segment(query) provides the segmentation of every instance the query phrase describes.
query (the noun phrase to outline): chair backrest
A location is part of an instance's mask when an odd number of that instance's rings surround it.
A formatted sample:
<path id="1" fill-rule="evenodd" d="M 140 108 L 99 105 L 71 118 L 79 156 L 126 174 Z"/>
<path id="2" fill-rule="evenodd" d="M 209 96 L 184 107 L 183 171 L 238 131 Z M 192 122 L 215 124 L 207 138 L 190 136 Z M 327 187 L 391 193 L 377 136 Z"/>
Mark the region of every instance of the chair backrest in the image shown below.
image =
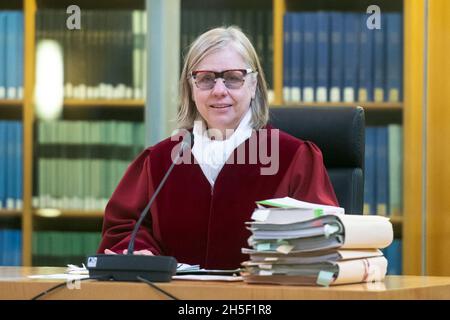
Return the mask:
<path id="1" fill-rule="evenodd" d="M 364 171 L 365 125 L 364 110 L 360 107 L 297 107 L 293 108 L 275 107 L 270 109 L 270 122 L 274 127 L 286 132 L 291 135 L 304 140 L 308 140 L 314 143 L 321 149 L 326 167 L 340 205 L 345 208 L 346 213 L 361 214 L 363 210 L 364 184 Z"/>

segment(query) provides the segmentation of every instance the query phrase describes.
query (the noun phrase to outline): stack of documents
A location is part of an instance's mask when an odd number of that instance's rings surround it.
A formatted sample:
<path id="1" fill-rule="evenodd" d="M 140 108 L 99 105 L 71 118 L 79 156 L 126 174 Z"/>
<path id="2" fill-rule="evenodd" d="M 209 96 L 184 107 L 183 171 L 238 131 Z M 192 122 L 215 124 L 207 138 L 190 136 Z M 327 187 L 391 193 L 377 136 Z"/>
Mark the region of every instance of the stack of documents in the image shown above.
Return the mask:
<path id="1" fill-rule="evenodd" d="M 384 280 L 387 269 L 387 261 L 379 249 L 389 246 L 393 239 L 393 232 L 392 225 L 388 218 L 379 216 L 345 215 L 343 208 L 308 203 L 289 198 L 282 198 L 259 202 L 252 216 L 253 221 L 248 223 L 248 228 L 253 233 L 247 242 L 252 249 L 243 248 L 242 252 L 250 256 L 250 260 L 243 263 L 245 268 L 244 281 L 251 283 L 267 283 L 301 285 L 326 285 L 378 281 Z M 269 204 L 272 208 L 262 207 Z"/>

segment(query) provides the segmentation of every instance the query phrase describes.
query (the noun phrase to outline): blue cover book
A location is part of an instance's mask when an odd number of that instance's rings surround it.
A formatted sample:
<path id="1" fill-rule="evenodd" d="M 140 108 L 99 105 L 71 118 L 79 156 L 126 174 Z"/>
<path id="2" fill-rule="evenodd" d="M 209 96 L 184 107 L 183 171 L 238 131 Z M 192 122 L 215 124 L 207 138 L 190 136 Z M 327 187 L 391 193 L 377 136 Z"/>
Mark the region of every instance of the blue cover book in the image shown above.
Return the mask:
<path id="1" fill-rule="evenodd" d="M 5 245 L 5 238 L 4 229 L 0 229 L 0 266 L 4 266 L 4 254 L 6 250 Z"/>
<path id="2" fill-rule="evenodd" d="M 374 34 L 373 30 L 369 29 L 366 24 L 366 20 L 367 18 L 366 14 L 361 14 L 360 19 L 361 19 L 359 37 L 359 51 L 360 55 L 359 72 L 359 78 L 358 101 L 362 102 L 373 101 L 373 38 Z"/>
<path id="3" fill-rule="evenodd" d="M 13 250 L 13 255 L 11 263 L 14 266 L 18 266 L 22 265 L 22 231 L 17 229 L 13 229 L 15 230 L 12 230 Z"/>
<path id="4" fill-rule="evenodd" d="M 330 30 L 330 14 L 327 12 L 318 12 L 316 16 L 317 26 L 317 69 L 316 78 L 317 76 L 316 85 L 316 102 L 325 102 L 329 100 L 328 94 L 330 86 L 329 82 L 330 76 Z"/>
<path id="5" fill-rule="evenodd" d="M 2 262 L 3 266 L 12 266 L 13 264 L 13 239 L 12 230 L 8 229 L 4 229 L 2 230 L 3 234 L 3 238 L 2 253 L 3 260 Z"/>
<path id="6" fill-rule="evenodd" d="M 292 46 L 291 39 L 292 35 L 291 25 L 292 18 L 293 13 L 286 12 L 283 18 L 283 42 L 284 40 L 283 47 L 283 98 L 284 102 L 291 102 L 291 71 L 292 67 L 291 64 Z"/>
<path id="7" fill-rule="evenodd" d="M 315 97 L 316 77 L 316 41 L 317 37 L 316 28 L 316 20 L 317 18 L 315 13 L 308 12 L 304 14 L 304 46 L 303 55 L 304 59 L 303 72 L 303 89 L 302 87 L 303 101 L 306 102 L 313 102 Z"/>
<path id="8" fill-rule="evenodd" d="M 400 239 L 394 239 L 390 246 L 382 250 L 388 262 L 387 274 L 390 275 L 402 275 L 402 240 Z"/>
<path id="9" fill-rule="evenodd" d="M 330 80 L 330 98 L 329 96 L 331 102 L 338 102 L 343 101 L 342 91 L 343 87 L 344 65 L 343 63 L 344 59 L 344 14 L 341 12 L 331 12 L 331 64 L 330 73 L 331 71 Z"/>
<path id="10" fill-rule="evenodd" d="M 302 66 L 303 60 L 302 56 L 303 38 L 303 14 L 299 13 L 293 13 L 291 17 L 291 57 L 291 87 L 291 101 L 296 102 L 301 102 L 302 70 L 303 70 Z"/>
<path id="11" fill-rule="evenodd" d="M 4 12 L 0 12 L 0 99 L 5 99 L 6 97 L 6 50 L 7 46 L 6 41 L 6 13 Z"/>
<path id="12" fill-rule="evenodd" d="M 403 61 L 402 57 L 403 53 L 403 38 L 402 17 L 400 13 L 386 13 L 387 37 L 387 43 L 386 47 L 387 51 L 386 76 L 386 80 L 385 99 L 390 102 L 398 102 L 402 101 L 402 89 L 403 83 L 402 79 L 403 67 Z"/>
<path id="13" fill-rule="evenodd" d="M 15 156 L 16 150 L 15 146 L 16 140 L 16 131 L 14 127 L 14 122 L 8 121 L 6 124 L 7 131 L 6 138 L 7 136 L 6 143 L 7 150 L 6 155 L 6 209 L 15 209 L 15 201 L 16 181 L 15 176 L 16 160 Z"/>
<path id="14" fill-rule="evenodd" d="M 374 89 L 373 96 L 375 102 L 384 102 L 385 75 L 385 71 L 386 39 L 386 23 L 385 14 L 381 14 L 381 29 L 376 29 L 372 30 L 374 37 L 373 55 L 374 67 L 374 84 L 373 82 Z"/>
<path id="15" fill-rule="evenodd" d="M 6 208 L 6 186 L 7 172 L 6 168 L 7 162 L 7 152 L 6 121 L 0 121 L 0 209 Z"/>
<path id="16" fill-rule="evenodd" d="M 17 57 L 16 60 L 17 65 L 16 84 L 17 90 L 16 99 L 23 99 L 23 92 L 24 60 L 23 54 L 24 48 L 24 26 L 23 13 L 19 11 L 16 15 L 17 23 L 17 30 L 16 35 L 17 33 L 16 52 Z"/>
<path id="17" fill-rule="evenodd" d="M 23 203 L 22 199 L 23 191 L 23 128 L 21 122 L 14 122 L 15 134 L 15 181 L 16 179 L 15 188 L 15 209 L 20 210 L 23 208 Z"/>
<path id="18" fill-rule="evenodd" d="M 18 45 L 18 25 L 19 21 L 18 16 L 18 12 L 12 11 L 8 11 L 6 14 L 6 97 L 9 99 L 17 99 L 17 84 L 18 76 L 17 78 L 18 70 L 18 57 L 17 53 Z"/>
<path id="19" fill-rule="evenodd" d="M 377 203 L 376 213 L 379 215 L 386 216 L 389 211 L 388 205 L 389 201 L 388 197 L 389 193 L 388 186 L 389 188 L 389 174 L 388 170 L 389 166 L 388 159 L 388 129 L 385 125 L 381 127 L 377 127 L 376 132 L 376 205 Z"/>
<path id="20" fill-rule="evenodd" d="M 365 136 L 365 161 L 364 168 L 365 166 L 364 184 L 364 203 L 363 214 L 375 214 L 376 209 L 375 192 L 376 184 L 375 173 L 376 169 L 375 154 L 376 132 L 376 127 L 366 127 Z"/>
<path id="21" fill-rule="evenodd" d="M 345 15 L 344 52 L 344 102 L 354 102 L 356 99 L 356 92 L 358 85 L 358 70 L 359 58 L 358 47 L 359 49 L 358 40 L 358 33 L 360 29 L 359 25 L 360 23 L 359 14 L 353 13 L 346 13 Z"/>

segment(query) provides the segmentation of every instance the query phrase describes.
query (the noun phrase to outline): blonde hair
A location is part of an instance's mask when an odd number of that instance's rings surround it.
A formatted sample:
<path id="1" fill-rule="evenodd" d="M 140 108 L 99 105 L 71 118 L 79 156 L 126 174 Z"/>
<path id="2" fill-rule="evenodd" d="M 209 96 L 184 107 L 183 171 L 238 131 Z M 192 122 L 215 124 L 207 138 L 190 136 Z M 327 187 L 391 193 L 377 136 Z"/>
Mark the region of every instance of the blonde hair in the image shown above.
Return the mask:
<path id="1" fill-rule="evenodd" d="M 193 71 L 203 58 L 212 53 L 225 47 L 230 44 L 233 44 L 235 48 L 252 70 L 257 71 L 257 84 L 255 97 L 251 102 L 250 106 L 252 114 L 252 127 L 257 130 L 263 127 L 267 124 L 269 116 L 267 92 L 267 87 L 263 71 L 260 64 L 259 59 L 252 44 L 245 34 L 236 26 L 222 27 L 212 29 L 199 36 L 192 44 L 186 56 L 180 80 L 180 107 L 178 111 L 177 118 L 178 127 L 188 129 L 193 127 L 194 121 L 198 118 L 199 114 L 192 98 L 192 83 L 190 79 L 191 72 Z"/>

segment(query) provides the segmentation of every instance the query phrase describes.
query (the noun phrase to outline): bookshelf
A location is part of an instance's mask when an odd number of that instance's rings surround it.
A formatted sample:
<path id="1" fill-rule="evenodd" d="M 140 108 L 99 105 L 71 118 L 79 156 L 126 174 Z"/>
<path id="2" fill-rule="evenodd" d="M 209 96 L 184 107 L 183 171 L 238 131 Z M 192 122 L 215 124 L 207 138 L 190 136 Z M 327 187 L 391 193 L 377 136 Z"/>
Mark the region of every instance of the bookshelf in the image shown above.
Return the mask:
<path id="1" fill-rule="evenodd" d="M 74 1 L 23 0 L 14 7 L 10 5 L 4 6 L 0 9 L 8 9 L 23 10 L 24 24 L 24 100 L 0 100 L 0 111 L 1 119 L 9 119 L 13 113 L 13 118 L 23 120 L 23 210 L 0 210 L 1 218 L 9 218 L 20 219 L 22 235 L 22 265 L 32 265 L 32 250 L 33 234 L 39 230 L 46 230 L 46 226 L 51 225 L 54 230 L 65 229 L 68 223 L 77 224 L 75 220 L 87 220 L 94 228 L 90 227 L 90 231 L 100 231 L 102 212 L 98 210 L 57 210 L 59 214 L 52 213 L 45 217 L 45 211 L 34 209 L 32 204 L 36 178 L 35 153 L 37 147 L 36 142 L 36 126 L 37 120 L 35 115 L 33 94 L 35 85 L 35 79 L 36 19 L 36 13 L 44 9 L 64 9 Z M 96 119 L 101 120 L 113 120 L 121 117 L 125 114 L 124 118 L 133 121 L 142 121 L 145 99 L 64 99 L 63 119 L 76 120 Z M 106 10 L 143 10 L 145 6 L 145 0 L 135 0 L 126 2 L 120 1 L 75 1 L 78 6 L 88 10 L 101 9 Z"/>
<path id="2" fill-rule="evenodd" d="M 403 123 L 404 141 L 404 213 L 392 219 L 397 235 L 401 235 L 404 244 L 403 255 L 404 274 L 420 274 L 421 244 L 420 235 L 422 234 L 421 209 L 423 202 L 422 177 L 420 171 L 423 156 L 427 155 L 432 162 L 428 164 L 429 184 L 436 189 L 428 191 L 426 196 L 428 213 L 431 222 L 427 227 L 428 234 L 432 235 L 449 233 L 445 228 L 448 218 L 444 216 L 448 209 L 440 210 L 439 198 L 445 199 L 448 195 L 447 188 L 442 183 L 443 179 L 450 180 L 448 170 L 441 171 L 431 168 L 432 165 L 445 167 L 445 163 L 439 162 L 441 158 L 449 160 L 450 156 L 434 145 L 431 149 L 426 150 L 421 147 L 424 140 L 422 133 L 423 126 L 422 103 L 424 93 L 423 84 L 423 52 L 424 1 L 376 1 L 380 6 L 395 10 L 402 7 L 404 19 L 404 101 L 392 103 L 359 102 L 338 104 L 351 106 L 360 105 L 365 108 L 368 120 L 376 125 L 386 123 Z M 65 228 L 67 221 L 85 220 L 97 227 L 103 212 L 96 210 L 59 210 L 59 214 L 53 217 L 43 217 L 32 205 L 35 177 L 34 165 L 36 145 L 35 118 L 33 92 L 35 85 L 34 67 L 36 42 L 35 13 L 42 8 L 65 8 L 74 1 L 36 0 L 24 0 L 0 5 L 1 10 L 9 9 L 23 10 L 25 24 L 24 29 L 24 99 L 0 100 L 0 119 L 22 119 L 23 125 L 23 210 L 0 210 L 0 217 L 20 222 L 22 233 L 22 257 L 23 265 L 32 265 L 32 234 L 43 225 L 50 224 L 56 228 Z M 430 98 L 433 105 L 430 109 L 432 119 L 438 124 L 428 129 L 429 138 L 428 142 L 438 144 L 442 132 L 449 133 L 442 121 L 449 120 L 448 112 L 449 90 L 445 85 L 445 75 L 449 69 L 444 62 L 446 49 L 439 52 L 438 41 L 445 43 L 445 32 L 438 30 L 449 30 L 448 22 L 443 22 L 439 13 L 449 9 L 444 0 L 439 0 L 431 7 L 430 18 L 434 19 L 430 31 L 433 37 L 429 48 L 431 52 L 432 81 L 441 85 L 434 88 Z M 288 0 L 270 0 L 264 2 L 263 7 L 272 10 L 273 28 L 273 67 L 271 71 L 274 95 L 273 106 L 287 106 L 291 107 L 308 106 L 319 107 L 337 105 L 336 103 L 287 103 L 283 101 L 283 16 L 286 11 L 327 9 L 333 6 L 334 1 Z M 132 114 L 131 119 L 143 119 L 145 99 L 65 99 L 64 104 L 64 119 L 116 119 L 121 116 Z M 437 267 L 448 262 L 448 258 L 442 257 L 437 247 L 450 248 L 449 244 L 444 240 L 444 245 L 440 245 L 438 236 L 427 243 L 429 269 L 436 274 L 449 273 L 448 268 Z M 95 9 L 145 9 L 145 1 L 84 1 L 75 1 L 84 8 Z M 358 2 L 359 9 L 367 7 L 371 1 L 345 0 L 338 3 L 344 11 Z M 201 6 L 205 1 L 181 0 L 181 8 Z M 239 6 L 240 1 L 230 1 L 228 5 L 232 8 Z M 257 6 L 257 0 L 245 6 Z M 444 221 L 441 225 L 437 219 Z"/>

